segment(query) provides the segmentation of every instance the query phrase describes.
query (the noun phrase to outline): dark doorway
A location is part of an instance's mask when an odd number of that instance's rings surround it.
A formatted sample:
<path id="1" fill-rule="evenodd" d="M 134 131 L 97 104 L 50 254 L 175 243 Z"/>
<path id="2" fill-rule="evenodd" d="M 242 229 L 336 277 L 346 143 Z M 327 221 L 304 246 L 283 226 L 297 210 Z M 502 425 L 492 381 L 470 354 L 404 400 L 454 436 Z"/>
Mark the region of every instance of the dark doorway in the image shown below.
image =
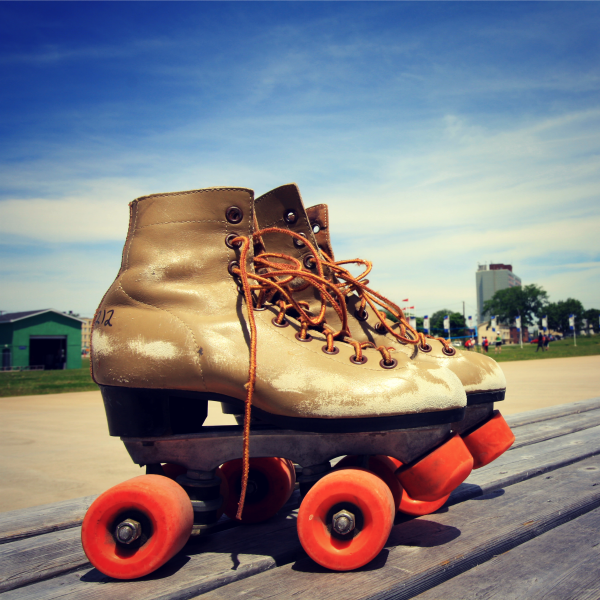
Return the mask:
<path id="1" fill-rule="evenodd" d="M 30 336 L 29 366 L 43 366 L 45 370 L 51 370 L 64 369 L 66 365 L 67 336 Z"/>
<path id="2" fill-rule="evenodd" d="M 4 348 L 2 352 L 2 368 L 5 369 L 9 369 L 11 366 L 11 350 L 8 348 Z"/>

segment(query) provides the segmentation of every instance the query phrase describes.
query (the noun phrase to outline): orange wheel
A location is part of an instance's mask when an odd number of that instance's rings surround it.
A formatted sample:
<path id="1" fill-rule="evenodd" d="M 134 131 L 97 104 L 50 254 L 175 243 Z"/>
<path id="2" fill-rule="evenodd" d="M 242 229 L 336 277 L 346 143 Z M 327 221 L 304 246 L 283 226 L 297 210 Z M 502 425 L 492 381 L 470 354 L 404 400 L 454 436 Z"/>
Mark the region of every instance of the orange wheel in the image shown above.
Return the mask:
<path id="1" fill-rule="evenodd" d="M 403 490 L 401 485 L 395 474 L 397 468 L 393 460 L 386 456 L 382 455 L 369 456 L 368 466 L 368 470 L 382 479 L 389 487 L 393 497 L 395 506 L 397 511 L 401 503 L 403 495 Z M 345 457 L 335 465 L 335 470 L 351 467 L 358 467 L 360 462 L 360 457 L 355 455 L 350 455 Z"/>
<path id="2" fill-rule="evenodd" d="M 389 488 L 383 480 L 374 474 L 362 469 L 351 468 L 333 471 L 315 483 L 306 495 L 299 509 L 297 521 L 298 535 L 303 548 L 312 559 L 323 567 L 338 571 L 346 571 L 359 568 L 374 559 L 383 548 L 389 536 L 393 523 L 395 512 L 394 500 Z"/>
<path id="3" fill-rule="evenodd" d="M 402 489 L 402 487 L 399 483 L 400 488 L 402 492 L 399 504 L 397 504 L 397 511 L 413 516 L 421 516 L 433 513 L 445 504 L 450 494 L 448 494 L 435 501 L 425 501 L 413 499 L 406 490 Z M 393 467 L 394 472 L 399 468 L 403 466 L 402 462 L 392 457 L 387 457 Z"/>
<path id="4" fill-rule="evenodd" d="M 283 506 L 291 496 L 295 483 L 295 470 L 292 462 L 286 459 L 274 457 L 251 458 L 247 491 L 241 523 L 255 523 L 264 521 L 275 515 Z M 224 512 L 228 517 L 235 519 L 241 494 L 242 460 L 236 459 L 221 465 L 221 475 L 227 482 L 229 491 L 224 504 Z"/>
<path id="5" fill-rule="evenodd" d="M 85 516 L 82 527 L 82 543 L 85 554 L 93 565 L 104 574 L 117 579 L 135 579 L 153 572 L 169 560 L 183 548 L 191 532 L 194 518 L 191 502 L 185 491 L 177 483 L 166 477 L 158 475 L 143 475 L 117 485 L 102 494 L 92 503 Z"/>
<path id="6" fill-rule="evenodd" d="M 474 461 L 474 468 L 477 469 L 490 463 L 504 453 L 515 442 L 515 437 L 509 426 L 499 411 L 495 410 L 490 420 L 485 423 L 467 435 L 463 437 L 464 442 L 471 453 Z"/>
<path id="7" fill-rule="evenodd" d="M 399 473 L 398 477 L 402 486 L 413 499 L 431 502 L 436 501 L 449 494 L 468 477 L 473 467 L 473 457 L 459 434 L 455 434 L 452 438 L 420 460 L 413 464 L 407 466 Z"/>

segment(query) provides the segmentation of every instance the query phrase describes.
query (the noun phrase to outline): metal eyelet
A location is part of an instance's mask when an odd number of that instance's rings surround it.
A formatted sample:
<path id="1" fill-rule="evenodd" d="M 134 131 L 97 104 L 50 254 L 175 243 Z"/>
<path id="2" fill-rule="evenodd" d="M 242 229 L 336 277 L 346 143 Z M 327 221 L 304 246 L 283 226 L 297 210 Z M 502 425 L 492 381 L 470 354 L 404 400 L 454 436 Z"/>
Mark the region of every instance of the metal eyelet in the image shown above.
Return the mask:
<path id="1" fill-rule="evenodd" d="M 423 352 L 427 353 L 432 351 L 432 346 L 428 344 L 423 345 L 419 344 L 417 348 Z"/>
<path id="2" fill-rule="evenodd" d="M 253 306 L 253 310 L 256 312 L 261 312 L 266 310 L 266 306 L 259 307 Z"/>
<path id="3" fill-rule="evenodd" d="M 315 259 L 315 257 L 311 254 L 305 256 L 303 262 L 306 269 L 311 269 L 315 268 L 316 264 Z"/>
<path id="4" fill-rule="evenodd" d="M 236 206 L 232 206 L 226 209 L 226 218 L 229 223 L 233 224 L 237 224 L 241 222 L 243 218 L 243 210 Z"/>
<path id="5" fill-rule="evenodd" d="M 284 213 L 284 220 L 289 224 L 294 224 L 297 220 L 297 215 L 295 211 L 293 210 L 286 210 Z"/>
<path id="6" fill-rule="evenodd" d="M 363 365 L 368 361 L 367 357 L 363 354 L 362 357 L 362 361 L 358 361 L 355 356 L 351 356 L 349 360 L 354 364 L 359 365 Z"/>
<path id="7" fill-rule="evenodd" d="M 284 318 L 281 324 L 276 321 L 276 317 L 275 316 L 272 320 L 273 325 L 274 325 L 281 328 L 287 327 L 291 324 Z"/>
<path id="8" fill-rule="evenodd" d="M 232 233 L 231 233 L 226 236 L 225 241 L 226 246 L 232 249 L 240 248 L 242 246 L 242 242 L 241 241 L 234 243 L 231 241 L 237 237 L 239 237 L 238 234 Z"/>
<path id="9" fill-rule="evenodd" d="M 298 341 L 303 342 L 311 342 L 314 338 L 308 334 L 307 334 L 306 338 L 301 338 L 300 336 L 300 332 L 296 332 L 295 336 Z"/>
<path id="10" fill-rule="evenodd" d="M 325 346 L 322 346 L 322 350 L 325 354 L 330 355 L 335 355 L 339 353 L 339 348 L 338 348 L 335 346 L 334 346 L 332 351 L 328 351 L 327 349 L 327 345 L 323 345 Z"/>
<path id="11" fill-rule="evenodd" d="M 445 355 L 450 356 L 454 356 L 456 353 L 456 349 L 453 348 L 447 349 L 445 345 L 442 349 L 442 351 Z"/>
<path id="12" fill-rule="evenodd" d="M 238 261 L 231 261 L 229 264 L 227 269 L 228 269 L 229 274 L 233 276 L 237 276 L 237 274 L 232 270 L 238 268 L 239 269 L 240 266 Z"/>
<path id="13" fill-rule="evenodd" d="M 294 246 L 298 248 L 306 247 L 305 246 L 306 244 L 301 240 L 297 238 L 294 238 L 293 241 Z M 301 233 L 300 234 L 298 234 L 306 238 L 305 234 Z"/>
<path id="14" fill-rule="evenodd" d="M 387 369 L 392 369 L 396 367 L 398 363 L 398 361 L 397 360 L 392 358 L 389 363 L 386 363 L 385 359 L 382 359 L 379 364 L 382 368 Z"/>
<path id="15" fill-rule="evenodd" d="M 314 234 L 318 234 L 321 230 L 321 228 L 319 224 L 317 223 L 313 223 L 312 226 L 312 230 Z"/>
<path id="16" fill-rule="evenodd" d="M 354 311 L 354 315 L 357 320 L 360 321 L 366 321 L 369 317 L 368 313 L 364 308 L 362 311 L 356 310 Z"/>

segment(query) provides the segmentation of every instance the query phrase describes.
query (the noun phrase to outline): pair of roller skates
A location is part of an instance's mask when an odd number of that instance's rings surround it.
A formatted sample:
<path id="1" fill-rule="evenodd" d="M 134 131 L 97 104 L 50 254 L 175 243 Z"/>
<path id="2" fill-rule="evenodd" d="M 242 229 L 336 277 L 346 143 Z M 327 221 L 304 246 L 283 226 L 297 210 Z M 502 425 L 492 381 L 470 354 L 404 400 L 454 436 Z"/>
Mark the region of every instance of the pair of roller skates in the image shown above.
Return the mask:
<path id="1" fill-rule="evenodd" d="M 352 570 L 369 562 L 382 550 L 398 511 L 417 516 L 437 510 L 473 469 L 489 463 L 511 446 L 514 436 L 492 403 L 504 398 L 505 380 L 496 362 L 484 356 L 457 352 L 446 340 L 427 337 L 409 327 L 400 308 L 367 286 L 368 262 L 362 275 L 353 277 L 343 261 L 335 263 L 323 221 L 324 209 L 318 206 L 310 222 L 296 186 L 288 184 L 254 200 L 251 189 L 218 188 L 143 197 L 130 204 L 130 224 L 120 271 L 95 314 L 92 337 L 92 374 L 101 389 L 111 435 L 121 436 L 134 462 L 146 466 L 147 474 L 115 486 L 100 496 L 87 511 L 82 530 L 83 547 L 92 564 L 107 575 L 127 580 L 153 572 L 180 551 L 191 535 L 204 535 L 214 527 L 223 514 L 249 524 L 270 518 L 287 503 L 296 483 L 295 463 L 303 467 L 298 479 L 302 499 L 297 521 L 300 544 L 318 564 L 336 570 Z M 221 402 L 224 412 L 234 414 L 239 426 L 205 427 L 208 401 Z M 332 458 L 345 457 L 332 469 Z M 386 321 L 384 310 L 396 317 Z"/>

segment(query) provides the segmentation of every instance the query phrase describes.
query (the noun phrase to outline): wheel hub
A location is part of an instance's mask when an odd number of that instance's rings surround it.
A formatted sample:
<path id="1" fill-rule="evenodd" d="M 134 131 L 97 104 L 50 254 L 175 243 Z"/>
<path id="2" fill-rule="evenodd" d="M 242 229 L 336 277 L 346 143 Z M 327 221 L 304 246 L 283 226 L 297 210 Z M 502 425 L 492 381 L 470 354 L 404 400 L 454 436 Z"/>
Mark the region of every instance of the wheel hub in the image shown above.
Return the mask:
<path id="1" fill-rule="evenodd" d="M 141 536 L 142 532 L 142 528 L 140 523 L 132 519 L 126 519 L 118 524 L 115 531 L 115 536 L 118 541 L 124 544 L 131 544 Z"/>
<path id="2" fill-rule="evenodd" d="M 355 518 L 354 514 L 346 510 L 342 510 L 333 515 L 332 522 L 333 529 L 339 534 L 345 535 L 351 532 L 355 529 Z"/>

